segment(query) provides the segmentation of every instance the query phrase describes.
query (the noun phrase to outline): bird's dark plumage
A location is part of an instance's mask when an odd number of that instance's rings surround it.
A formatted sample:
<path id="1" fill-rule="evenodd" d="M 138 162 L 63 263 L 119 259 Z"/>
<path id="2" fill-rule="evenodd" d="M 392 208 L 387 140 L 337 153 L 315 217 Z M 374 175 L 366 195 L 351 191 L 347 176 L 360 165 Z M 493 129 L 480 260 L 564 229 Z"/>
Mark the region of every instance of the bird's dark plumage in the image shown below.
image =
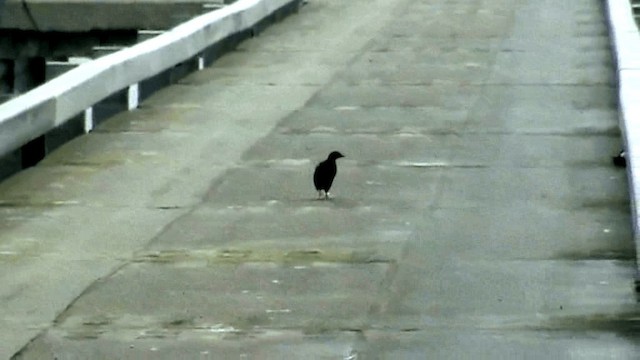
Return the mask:
<path id="1" fill-rule="evenodd" d="M 618 167 L 622 167 L 622 168 L 626 167 L 626 152 L 623 150 L 621 150 L 619 154 L 616 156 L 612 157 L 613 164 Z"/>
<path id="2" fill-rule="evenodd" d="M 322 197 L 322 192 L 324 192 L 324 197 L 326 200 L 329 196 L 329 191 L 331 187 L 337 172 L 336 159 L 344 157 L 340 152 L 334 151 L 331 152 L 326 160 L 318 164 L 316 167 L 313 178 L 315 187 L 319 193 L 319 197 Z"/>

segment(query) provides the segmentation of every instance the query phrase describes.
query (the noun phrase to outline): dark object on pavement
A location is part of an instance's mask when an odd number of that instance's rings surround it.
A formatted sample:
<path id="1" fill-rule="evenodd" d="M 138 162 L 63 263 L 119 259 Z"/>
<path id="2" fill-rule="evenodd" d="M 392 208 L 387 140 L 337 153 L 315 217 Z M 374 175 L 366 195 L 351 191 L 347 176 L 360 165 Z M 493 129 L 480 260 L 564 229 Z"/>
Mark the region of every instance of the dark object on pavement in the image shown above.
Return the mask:
<path id="1" fill-rule="evenodd" d="M 623 150 L 621 150 L 619 154 L 616 156 L 612 157 L 613 164 L 618 167 L 626 168 L 626 152 Z"/>
<path id="2" fill-rule="evenodd" d="M 336 159 L 344 157 L 340 152 L 334 151 L 331 152 L 326 160 L 318 164 L 316 167 L 313 178 L 315 187 L 318 192 L 319 198 L 329 199 L 329 191 L 331 187 L 337 172 Z"/>

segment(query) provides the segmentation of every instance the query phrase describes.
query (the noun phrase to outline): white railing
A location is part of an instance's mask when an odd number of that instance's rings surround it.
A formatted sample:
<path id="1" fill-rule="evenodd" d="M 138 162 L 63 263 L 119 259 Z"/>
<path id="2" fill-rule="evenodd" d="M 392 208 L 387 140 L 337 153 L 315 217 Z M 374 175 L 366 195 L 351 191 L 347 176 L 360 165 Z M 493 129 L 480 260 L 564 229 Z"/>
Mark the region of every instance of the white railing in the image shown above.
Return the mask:
<path id="1" fill-rule="evenodd" d="M 626 155 L 632 214 L 632 223 L 636 248 L 640 255 L 640 222 L 638 218 L 638 207 L 640 203 L 640 34 L 634 18 L 630 0 L 605 0 L 613 55 L 615 59 L 618 84 L 619 116 L 619 122 L 623 137 Z"/>
<path id="2" fill-rule="evenodd" d="M 127 88 L 136 89 L 137 84 L 197 55 L 210 46 L 234 34 L 250 29 L 266 17 L 286 5 L 296 3 L 300 0 L 238 0 L 232 4 L 192 19 L 162 34 L 133 46 L 81 65 L 28 92 L 0 105 L 0 157 L 4 156 L 80 114 L 108 96 Z M 137 101 L 130 102 L 130 107 L 135 106 Z"/>

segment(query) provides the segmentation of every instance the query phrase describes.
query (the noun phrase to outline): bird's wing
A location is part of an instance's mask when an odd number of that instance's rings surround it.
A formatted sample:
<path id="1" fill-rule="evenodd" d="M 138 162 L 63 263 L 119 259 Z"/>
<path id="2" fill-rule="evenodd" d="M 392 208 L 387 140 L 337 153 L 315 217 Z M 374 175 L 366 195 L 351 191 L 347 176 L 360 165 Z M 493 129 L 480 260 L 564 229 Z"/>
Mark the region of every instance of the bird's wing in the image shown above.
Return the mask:
<path id="1" fill-rule="evenodd" d="M 319 163 L 316 167 L 314 172 L 313 179 L 316 190 L 320 190 L 321 186 L 322 178 L 322 166 L 321 168 L 322 163 Z"/>

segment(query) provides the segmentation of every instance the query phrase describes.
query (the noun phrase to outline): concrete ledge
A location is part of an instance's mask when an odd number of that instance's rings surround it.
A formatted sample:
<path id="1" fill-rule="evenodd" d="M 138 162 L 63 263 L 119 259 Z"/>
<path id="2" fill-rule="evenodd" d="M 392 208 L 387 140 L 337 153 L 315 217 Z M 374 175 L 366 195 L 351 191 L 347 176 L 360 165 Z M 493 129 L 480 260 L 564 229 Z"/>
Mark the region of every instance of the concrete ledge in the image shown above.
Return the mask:
<path id="1" fill-rule="evenodd" d="M 619 123 L 622 133 L 626 151 L 627 167 L 627 173 L 630 191 L 633 231 L 637 257 L 640 252 L 640 225 L 638 207 L 640 203 L 640 73 L 640 35 L 633 16 L 630 0 L 605 0 L 611 39 L 612 52 L 616 62 L 618 83 L 619 109 Z M 640 270 L 636 276 L 636 284 L 640 279 Z"/>
<path id="2" fill-rule="evenodd" d="M 180 64 L 205 55 L 207 50 L 226 39 L 238 40 L 245 37 L 237 35 L 252 33 L 265 19 L 288 6 L 297 7 L 300 0 L 240 0 L 230 5 L 195 18 L 160 35 L 133 46 L 81 65 L 46 83 L 14 99 L 0 105 L 0 157 L 11 154 L 15 150 L 82 113 L 104 99 L 118 93 L 133 93 L 129 88 L 166 71 Z M 127 101 L 136 104 L 138 99 Z"/>

